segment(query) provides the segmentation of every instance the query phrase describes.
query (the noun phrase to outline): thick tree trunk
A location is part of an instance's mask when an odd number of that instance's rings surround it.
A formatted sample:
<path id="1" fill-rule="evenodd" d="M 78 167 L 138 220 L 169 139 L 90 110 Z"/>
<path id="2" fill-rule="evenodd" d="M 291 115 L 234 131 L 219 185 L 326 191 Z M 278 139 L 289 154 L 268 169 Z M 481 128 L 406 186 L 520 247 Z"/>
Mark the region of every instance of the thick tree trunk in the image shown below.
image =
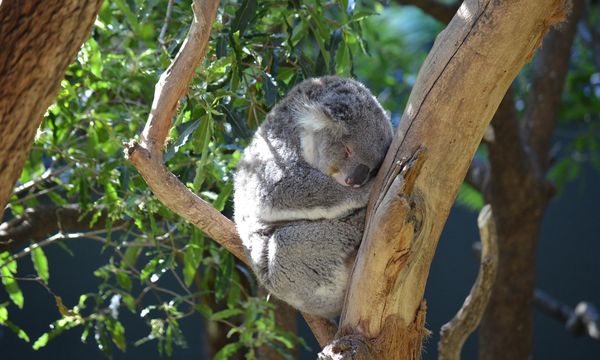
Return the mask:
<path id="1" fill-rule="evenodd" d="M 81 1 L 77 0 L 12 0 L 1 2 L 0 7 L 0 171 L 0 218 L 13 187 L 21 172 L 25 160 L 44 113 L 58 92 L 60 83 L 68 66 L 87 37 L 101 4 L 102 0 Z"/>
<path id="2" fill-rule="evenodd" d="M 425 308 L 422 297 L 438 239 L 457 191 L 486 127 L 510 84 L 523 65 L 530 60 L 550 26 L 565 17 L 565 2 L 560 0 L 499 2 L 467 0 L 461 6 L 449 25 L 437 38 L 433 48 L 420 71 L 397 133 L 380 172 L 369 208 L 367 227 L 355 264 L 337 339 L 322 351 L 321 359 L 420 359 L 422 339 L 425 335 L 424 324 Z"/>

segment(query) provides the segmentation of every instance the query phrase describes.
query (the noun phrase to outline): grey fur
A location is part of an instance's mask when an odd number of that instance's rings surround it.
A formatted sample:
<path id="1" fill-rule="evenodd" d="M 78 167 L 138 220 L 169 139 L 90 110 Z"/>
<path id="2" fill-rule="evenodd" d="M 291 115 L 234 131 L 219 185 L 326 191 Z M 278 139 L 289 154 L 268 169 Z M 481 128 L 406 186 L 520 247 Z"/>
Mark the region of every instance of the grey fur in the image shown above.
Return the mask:
<path id="1" fill-rule="evenodd" d="M 297 86 L 269 113 L 240 160 L 235 177 L 235 222 L 253 268 L 260 282 L 274 295 L 302 311 L 330 318 L 339 315 L 355 254 L 362 237 L 366 206 L 372 182 L 368 181 L 380 165 L 392 139 L 391 124 L 384 110 L 366 87 L 355 80 L 331 76 L 306 80 Z M 352 153 L 347 157 L 347 146 Z"/>

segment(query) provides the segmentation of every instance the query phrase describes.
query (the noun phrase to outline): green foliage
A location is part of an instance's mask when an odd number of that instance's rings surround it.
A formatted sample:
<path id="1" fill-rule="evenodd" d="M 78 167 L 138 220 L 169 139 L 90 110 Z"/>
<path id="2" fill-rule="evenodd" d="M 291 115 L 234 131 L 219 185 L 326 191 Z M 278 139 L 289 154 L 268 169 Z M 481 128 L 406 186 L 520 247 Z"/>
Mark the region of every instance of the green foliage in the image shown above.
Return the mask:
<path id="1" fill-rule="evenodd" d="M 256 285 L 248 270 L 236 263 L 233 257 L 173 214 L 154 198 L 143 180 L 122 155 L 123 144 L 141 132 L 151 105 L 155 82 L 174 57 L 186 34 L 192 15 L 189 2 L 174 2 L 172 15 L 163 38 L 157 41 L 165 19 L 166 0 L 109 0 L 103 4 L 91 35 L 68 70 L 55 103 L 48 110 L 20 179 L 21 190 L 15 193 L 9 205 L 9 214 L 16 216 L 35 206 L 78 204 L 93 219 L 90 224 L 107 223 L 104 229 L 87 232 L 84 236 L 100 243 L 109 260 L 95 271 L 99 284 L 96 292 L 81 295 L 79 304 L 69 309 L 58 294 L 49 293 L 55 300 L 60 317 L 33 344 L 34 349 L 40 349 L 57 336 L 76 327 L 82 330 L 82 342 L 93 338 L 98 349 L 110 358 L 116 349 L 125 352 L 128 346 L 154 342 L 160 353 L 170 356 L 176 346 L 185 346 L 186 340 L 178 322 L 185 317 L 201 315 L 208 321 L 228 324 L 232 343 L 216 356 L 226 359 L 233 351 L 241 350 L 254 359 L 258 345 L 273 345 L 283 353 L 299 342 L 298 338 L 277 328 L 271 305 L 256 298 Z M 363 33 L 364 21 L 383 8 L 370 5 L 358 6 L 352 1 L 334 2 L 325 6 L 319 1 L 295 2 L 277 0 L 263 1 L 224 1 L 213 29 L 207 55 L 186 96 L 182 99 L 165 147 L 165 159 L 170 169 L 188 186 L 225 215 L 231 214 L 232 174 L 244 146 L 270 109 L 289 89 L 307 77 L 326 74 L 354 74 L 354 60 L 368 55 L 368 42 Z M 17 263 L 5 252 L 1 259 L 2 280 L 13 304 L 23 308 L 24 298 L 16 279 Z M 49 267 L 58 259 L 46 258 L 43 246 L 33 246 L 29 251 L 39 282 L 52 289 Z M 149 334 L 141 339 L 128 339 L 118 311 L 124 308 L 138 316 L 148 324 Z M 62 246 L 69 252 L 68 243 L 57 241 Z"/>
<path id="2" fill-rule="evenodd" d="M 155 82 L 176 54 L 186 34 L 192 17 L 189 1 L 175 1 L 165 36 L 159 41 L 168 0 L 108 0 L 103 3 L 91 35 L 68 70 L 55 103 L 48 110 L 8 208 L 7 215 L 15 217 L 36 206 L 78 204 L 83 210 L 81 217 L 92 215 L 90 226 L 106 224 L 102 229 L 86 231 L 79 237 L 101 245 L 101 253 L 107 260 L 94 272 L 99 284 L 93 292 L 82 294 L 76 306 L 64 305 L 61 296 L 52 292 L 53 281 L 63 281 L 50 276 L 50 267 L 62 259 L 47 257 L 42 246 L 33 246 L 28 250 L 37 275 L 18 277 L 17 263 L 8 252 L 0 253 L 0 273 L 8 298 L 0 307 L 0 323 L 28 342 L 28 334 L 9 320 L 9 313 L 25 306 L 19 280 L 34 280 L 49 290 L 49 301 L 55 301 L 59 316 L 32 344 L 37 351 L 65 331 L 79 329 L 83 343 L 91 337 L 97 348 L 110 358 L 115 352 L 152 342 L 160 353 L 169 356 L 193 336 L 183 332 L 179 321 L 190 316 L 227 325 L 230 342 L 214 356 L 223 360 L 242 350 L 248 359 L 256 358 L 256 348 L 267 344 L 288 357 L 288 350 L 303 340 L 276 327 L 272 304 L 257 298 L 255 281 L 248 270 L 201 232 L 172 214 L 152 194 L 143 179 L 123 157 L 123 144 L 140 134 L 150 110 Z M 231 216 L 232 173 L 249 138 L 271 108 L 291 87 L 308 77 L 327 74 L 356 76 L 374 90 L 397 123 L 425 55 L 442 26 L 416 10 L 343 0 L 324 3 L 320 1 L 242 0 L 222 2 L 212 33 L 207 56 L 181 103 L 164 150 L 168 168 L 184 183 L 225 215 Z M 569 76 L 561 120 L 586 127 L 566 148 L 571 155 L 558 162 L 551 175 L 557 178 L 577 176 L 573 154 L 587 154 L 597 162 L 598 99 L 592 60 L 581 43 L 573 71 Z M 129 311 L 148 325 L 147 336 L 133 340 L 120 311 Z M 464 185 L 458 194 L 458 202 L 476 209 L 482 205 L 481 195 Z M 50 241 L 44 245 L 58 245 L 67 251 L 61 256 L 79 256 L 63 241 Z M 56 237 L 76 230 L 60 228 Z M 578 91 L 588 85 L 592 92 Z"/>

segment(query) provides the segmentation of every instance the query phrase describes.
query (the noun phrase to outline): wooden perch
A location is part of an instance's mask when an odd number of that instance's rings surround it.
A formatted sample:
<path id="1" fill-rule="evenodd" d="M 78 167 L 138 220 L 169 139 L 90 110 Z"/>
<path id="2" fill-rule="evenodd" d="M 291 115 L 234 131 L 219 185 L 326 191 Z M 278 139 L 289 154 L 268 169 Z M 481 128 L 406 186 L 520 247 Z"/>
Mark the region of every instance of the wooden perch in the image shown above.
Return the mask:
<path id="1" fill-rule="evenodd" d="M 163 160 L 163 149 L 179 100 L 188 89 L 189 83 L 207 50 L 211 27 L 216 15 L 219 0 L 205 1 L 194 0 L 192 6 L 194 17 L 187 36 L 171 65 L 161 76 L 156 85 L 152 108 L 139 143 L 133 140 L 129 142 L 125 150 L 125 156 L 136 168 L 158 199 L 171 210 L 196 226 L 246 264 L 248 262 L 234 224 L 211 205 L 192 192 L 172 173 L 166 167 Z M 328 320 L 306 314 L 303 315 L 322 347 L 332 340 L 337 329 L 335 325 Z"/>
<path id="2" fill-rule="evenodd" d="M 534 1 L 522 0 L 508 2 L 465 0 L 445 30 L 440 34 L 420 71 L 396 135 L 376 180 L 367 217 L 367 226 L 352 276 L 337 338 L 322 353 L 322 359 L 420 359 L 421 339 L 425 335 L 423 294 L 437 242 L 459 187 L 465 177 L 469 164 L 489 122 L 512 81 L 525 63 L 531 59 L 548 29 L 564 17 L 565 2 L 561 0 Z M 414 186 L 402 188 L 403 176 L 398 177 L 395 163 L 405 164 L 419 149 L 427 149 L 427 155 L 422 164 L 407 172 L 414 177 Z"/>
<path id="3" fill-rule="evenodd" d="M 480 322 L 490 297 L 496 274 L 498 262 L 498 252 L 496 228 L 492 214 L 492 210 L 490 205 L 486 205 L 481 209 L 478 219 L 478 224 L 482 247 L 479 274 L 470 292 L 463 305 L 454 318 L 441 328 L 441 338 L 438 346 L 439 354 L 438 359 L 443 360 L 459 360 L 461 351 L 464 343 L 470 334 L 473 332 Z"/>

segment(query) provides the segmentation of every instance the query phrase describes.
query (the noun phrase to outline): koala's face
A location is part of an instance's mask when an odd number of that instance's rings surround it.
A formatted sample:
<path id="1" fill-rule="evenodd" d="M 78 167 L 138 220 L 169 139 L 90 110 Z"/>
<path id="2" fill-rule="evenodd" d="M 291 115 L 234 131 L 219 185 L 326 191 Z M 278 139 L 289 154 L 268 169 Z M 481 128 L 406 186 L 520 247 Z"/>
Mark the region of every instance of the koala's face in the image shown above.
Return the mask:
<path id="1" fill-rule="evenodd" d="M 334 77 L 308 80 L 315 82 L 314 86 L 321 87 L 315 102 L 307 106 L 300 112 L 299 121 L 304 130 L 301 134 L 301 144 L 304 158 L 309 164 L 335 179 L 338 183 L 345 186 L 360 187 L 375 175 L 384 158 L 392 138 L 392 129 L 389 119 L 378 102 L 363 85 L 353 80 Z"/>

